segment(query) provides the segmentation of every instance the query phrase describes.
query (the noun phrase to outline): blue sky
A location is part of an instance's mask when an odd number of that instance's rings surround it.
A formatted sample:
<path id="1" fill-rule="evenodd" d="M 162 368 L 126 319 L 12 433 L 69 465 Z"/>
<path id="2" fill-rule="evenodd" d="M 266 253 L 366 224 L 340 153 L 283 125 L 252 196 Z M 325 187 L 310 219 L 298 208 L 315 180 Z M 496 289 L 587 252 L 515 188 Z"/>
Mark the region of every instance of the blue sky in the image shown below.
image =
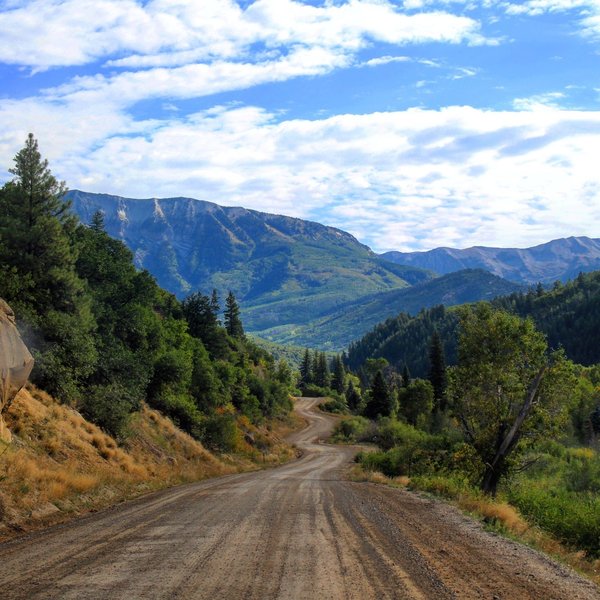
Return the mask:
<path id="1" fill-rule="evenodd" d="M 244 0 L 0 0 L 0 181 L 7 180 L 12 158 L 32 131 L 55 174 L 73 188 L 132 197 L 185 196 L 317 220 L 349 231 L 376 250 L 422 250 L 440 246 L 528 246 L 568 235 L 600 236 L 600 0 L 527 0 L 523 2 L 450 0 Z"/>

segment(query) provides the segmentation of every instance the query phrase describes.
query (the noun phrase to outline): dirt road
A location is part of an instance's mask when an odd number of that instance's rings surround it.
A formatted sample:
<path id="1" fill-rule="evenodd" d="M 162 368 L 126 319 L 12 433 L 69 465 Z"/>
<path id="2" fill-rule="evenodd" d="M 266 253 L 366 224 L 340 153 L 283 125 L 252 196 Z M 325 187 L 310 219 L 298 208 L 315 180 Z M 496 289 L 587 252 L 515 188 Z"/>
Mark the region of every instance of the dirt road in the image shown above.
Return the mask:
<path id="1" fill-rule="evenodd" d="M 340 476 L 352 453 L 350 449 L 319 444 L 317 439 L 326 437 L 332 419 L 312 411 L 315 401 L 301 399 L 297 407 L 311 424 L 293 439 L 304 452 L 302 459 L 270 471 L 230 476 L 168 490 L 0 546 L 0 599 L 13 599 L 247 599 L 361 599 L 407 598 L 416 599 L 477 598 L 527 599 L 600 599 L 600 589 L 530 550 L 482 531 L 479 526 L 444 504 L 385 487 L 344 481 Z"/>

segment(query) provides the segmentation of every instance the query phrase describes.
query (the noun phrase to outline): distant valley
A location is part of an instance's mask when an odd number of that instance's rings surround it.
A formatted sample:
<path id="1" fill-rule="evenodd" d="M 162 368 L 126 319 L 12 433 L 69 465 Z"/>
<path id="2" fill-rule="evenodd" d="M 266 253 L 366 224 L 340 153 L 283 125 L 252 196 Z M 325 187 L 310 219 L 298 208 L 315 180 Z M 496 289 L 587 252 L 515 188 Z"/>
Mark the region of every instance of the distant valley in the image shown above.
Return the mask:
<path id="1" fill-rule="evenodd" d="M 378 323 L 403 311 L 413 314 L 424 308 L 440 304 L 450 305 L 492 298 L 519 290 L 527 283 L 567 278 L 600 265 L 600 241 L 587 238 L 560 239 L 528 250 L 479 248 L 466 250 L 438 249 L 423 253 L 390 252 L 379 256 L 346 232 L 309 221 L 186 198 L 152 199 L 133 199 L 75 191 L 68 192 L 75 213 L 87 224 L 98 209 L 104 213 L 106 231 L 112 236 L 123 241 L 133 252 L 137 266 L 146 269 L 155 276 L 159 284 L 181 298 L 196 290 L 207 294 L 215 287 L 222 295 L 231 289 L 240 302 L 246 331 L 273 342 L 308 346 L 331 350 L 341 350 Z"/>

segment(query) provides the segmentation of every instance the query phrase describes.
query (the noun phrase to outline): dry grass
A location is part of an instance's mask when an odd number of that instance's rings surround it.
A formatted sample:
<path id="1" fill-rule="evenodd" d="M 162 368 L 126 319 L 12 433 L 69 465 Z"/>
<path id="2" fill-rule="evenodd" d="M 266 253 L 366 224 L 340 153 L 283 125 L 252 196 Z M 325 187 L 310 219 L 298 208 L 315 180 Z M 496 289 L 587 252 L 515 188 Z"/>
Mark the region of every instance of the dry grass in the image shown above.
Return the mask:
<path id="1" fill-rule="evenodd" d="M 508 503 L 462 491 L 449 496 L 448 491 L 452 486 L 448 485 L 436 492 L 450 501 L 456 506 L 513 538 L 551 556 L 574 569 L 600 585 L 600 560 L 591 560 L 586 557 L 584 552 L 574 552 L 546 533 L 526 521 L 520 514 L 517 509 Z M 359 465 L 355 465 L 350 469 L 349 476 L 350 480 L 375 483 L 398 487 L 409 487 L 413 489 L 419 489 L 415 482 L 407 477 L 401 477 L 389 478 L 380 473 L 365 470 Z M 426 491 L 435 492 L 436 485 L 428 485 Z"/>
<path id="2" fill-rule="evenodd" d="M 48 395 L 32 386 L 22 390 L 4 417 L 14 437 L 11 445 L 4 451 L 0 447 L 0 479 L 2 490 L 0 497 L 0 539 L 40 524 L 63 520 L 69 516 L 100 508 L 154 489 L 284 462 L 294 457 L 294 450 L 280 439 L 294 424 L 282 422 L 271 430 L 258 429 L 245 420 L 240 422 L 241 428 L 255 439 L 260 439 L 262 452 L 242 439 L 236 455 L 218 457 L 206 450 L 201 444 L 179 429 L 160 413 L 145 406 L 131 420 L 128 437 L 121 445 L 100 429 L 87 421 L 72 408 L 59 404 Z"/>

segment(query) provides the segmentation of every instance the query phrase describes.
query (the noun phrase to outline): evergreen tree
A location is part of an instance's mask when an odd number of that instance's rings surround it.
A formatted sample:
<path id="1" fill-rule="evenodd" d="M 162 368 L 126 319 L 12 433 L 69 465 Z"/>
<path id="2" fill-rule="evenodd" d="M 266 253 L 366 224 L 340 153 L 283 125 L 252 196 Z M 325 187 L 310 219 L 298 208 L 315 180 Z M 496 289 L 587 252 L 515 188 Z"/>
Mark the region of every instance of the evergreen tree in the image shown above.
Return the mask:
<path id="1" fill-rule="evenodd" d="M 373 420 L 379 416 L 389 416 L 393 413 L 395 402 L 391 392 L 380 369 L 375 375 L 369 394 L 366 406 L 365 405 L 364 415 Z"/>
<path id="2" fill-rule="evenodd" d="M 315 366 L 314 381 L 317 386 L 323 388 L 329 387 L 330 379 L 330 374 L 325 353 L 321 352 L 315 356 Z"/>
<path id="3" fill-rule="evenodd" d="M 346 402 L 348 406 L 351 411 L 356 412 L 359 408 L 362 400 L 360 394 L 354 386 L 352 381 L 349 381 L 348 385 L 345 392 Z"/>
<path id="4" fill-rule="evenodd" d="M 402 381 L 403 387 L 408 387 L 410 383 L 410 374 L 409 369 L 407 364 L 405 363 L 403 368 L 402 377 Z"/>
<path id="5" fill-rule="evenodd" d="M 300 385 L 304 386 L 308 385 L 313 382 L 313 373 L 312 362 L 309 349 L 307 348 L 304 353 L 302 361 L 300 365 Z"/>
<path id="6" fill-rule="evenodd" d="M 344 394 L 345 388 L 345 377 L 346 373 L 341 359 L 339 355 L 336 355 L 332 362 L 332 368 L 331 387 L 340 394 Z"/>
<path id="7" fill-rule="evenodd" d="M 239 339 L 244 339 L 244 332 L 240 316 L 240 310 L 234 295 L 230 290 L 226 299 L 226 307 L 224 313 L 224 322 L 227 333 L 232 337 Z"/>
<path id="8" fill-rule="evenodd" d="M 90 227 L 94 232 L 99 233 L 105 231 L 105 224 L 104 215 L 101 210 L 97 210 L 93 215 L 90 223 Z"/>
<path id="9" fill-rule="evenodd" d="M 10 275 L 0 281 L 0 293 L 15 309 L 22 332 L 36 359 L 32 380 L 61 399 L 72 401 L 78 397 L 83 382 L 93 369 L 97 358 L 91 335 L 95 327 L 84 285 L 75 270 L 76 250 L 73 239 L 77 220 L 69 211 L 69 204 L 62 200 L 66 187 L 51 174 L 47 160 L 42 160 L 36 139 L 30 133 L 24 147 L 14 158 L 15 166 L 8 171 L 15 177 L 0 189 L 0 262 L 3 274 Z"/>
<path id="10" fill-rule="evenodd" d="M 75 254 L 70 237 L 77 221 L 69 212 L 70 205 L 62 200 L 66 189 L 63 182 L 58 182 L 49 169 L 47 160 L 42 160 L 36 139 L 30 133 L 24 148 L 14 157 L 15 167 L 8 170 L 16 177 L 0 189 L 0 237 L 3 243 L 0 249 L 0 262 L 15 268 L 19 278 L 28 283 L 27 303 L 38 314 L 50 309 L 73 311 L 76 296 L 81 295 L 82 283 L 74 273 Z M 5 298 L 12 304 L 18 305 L 23 298 Z"/>
<path id="11" fill-rule="evenodd" d="M 446 409 L 446 389 L 447 385 L 446 366 L 444 350 L 440 337 L 436 328 L 431 339 L 429 353 L 430 364 L 429 379 L 433 387 L 434 397 L 434 411 L 440 410 L 443 411 Z"/>
<path id="12" fill-rule="evenodd" d="M 210 307 L 216 321 L 218 325 L 219 323 L 218 315 L 220 311 L 220 307 L 217 289 L 213 289 L 211 296 L 210 303 Z"/>

